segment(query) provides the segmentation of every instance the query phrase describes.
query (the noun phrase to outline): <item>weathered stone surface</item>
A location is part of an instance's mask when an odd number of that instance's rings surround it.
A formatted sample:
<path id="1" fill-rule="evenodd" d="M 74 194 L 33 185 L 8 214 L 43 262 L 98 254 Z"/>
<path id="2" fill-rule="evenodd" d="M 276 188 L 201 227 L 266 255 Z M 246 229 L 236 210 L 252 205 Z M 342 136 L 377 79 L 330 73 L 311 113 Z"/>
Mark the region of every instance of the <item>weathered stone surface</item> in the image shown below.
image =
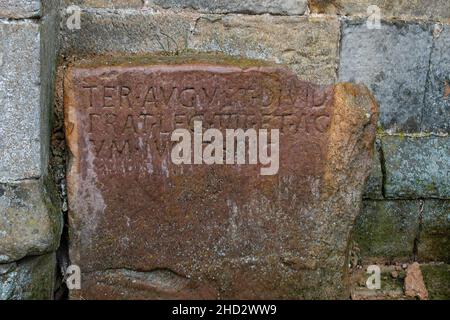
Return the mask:
<path id="1" fill-rule="evenodd" d="M 0 263 L 18 260 L 28 255 L 34 255 L 41 254 L 56 250 L 58 246 L 60 236 L 62 228 L 62 218 L 58 210 L 53 204 L 38 181 L 26 181 L 16 184 L 0 184 Z"/>
<path id="2" fill-rule="evenodd" d="M 307 0 L 250 0 L 246 1 L 234 0 L 220 0 L 216 1 L 202 0 L 150 0 L 149 3 L 153 3 L 164 8 L 189 8 L 208 13 L 246 13 L 259 14 L 268 13 L 282 15 L 299 15 L 304 14 L 307 8 Z"/>
<path id="3" fill-rule="evenodd" d="M 405 19 L 417 18 L 437 20 L 446 20 L 450 19 L 450 3 L 446 0 L 410 0 L 406 1 L 394 0 L 390 1 L 382 0 L 310 0 L 310 8 L 313 13 L 337 13 L 345 15 L 369 16 L 373 11 L 368 12 L 368 7 L 374 5 L 379 6 L 382 19 L 399 18 L 407 18 Z"/>
<path id="4" fill-rule="evenodd" d="M 385 159 L 386 178 L 385 179 L 385 191 L 386 197 L 395 198 L 435 198 L 450 199 L 450 158 L 450 139 L 446 137 L 427 136 L 423 137 L 385 136 L 382 139 L 382 146 Z"/>
<path id="5" fill-rule="evenodd" d="M 105 8 L 143 8 L 145 2 L 149 3 L 153 0 L 63 0 L 66 6 L 76 5 L 82 7 Z"/>
<path id="6" fill-rule="evenodd" d="M 173 53 L 186 51 L 191 49 L 204 52 L 221 52 L 231 55 L 254 59 L 260 59 L 287 64 L 303 80 L 323 84 L 335 83 L 336 77 L 337 61 L 339 44 L 340 26 L 337 18 L 285 17 L 264 15 L 258 16 L 228 15 L 203 15 L 191 13 L 155 13 L 135 10 L 121 11 L 83 10 L 82 21 L 82 31 L 63 29 L 63 43 L 65 55 L 70 55 L 121 52 L 134 53 L 159 51 Z"/>
<path id="7" fill-rule="evenodd" d="M 450 26 L 444 26 L 441 31 L 436 32 L 433 49 L 430 62 L 430 69 L 426 92 L 422 128 L 423 131 L 442 133 L 450 133 L 450 53 Z"/>
<path id="8" fill-rule="evenodd" d="M 372 164 L 372 170 L 365 187 L 364 198 L 369 199 L 383 199 L 383 176 L 381 160 L 382 153 L 381 152 L 381 142 L 378 138 L 375 143 L 375 147 L 374 158 Z"/>
<path id="9" fill-rule="evenodd" d="M 16 19 L 23 18 L 32 18 L 39 17 L 40 13 L 40 0 L 2 0 L 0 3 L 0 18 L 12 18 Z"/>
<path id="10" fill-rule="evenodd" d="M 414 264 L 409 265 L 407 271 L 405 279 L 405 296 L 413 298 L 417 298 L 421 300 L 428 300 L 428 292 L 426 288 L 420 266 L 417 262 L 412 263 Z"/>
<path id="11" fill-rule="evenodd" d="M 10 181 L 41 176 L 40 156 L 40 78 L 39 73 L 40 59 L 39 54 L 40 46 L 39 25 L 31 21 L 19 22 L 12 22 L 0 21 L 0 113 L 2 117 L 0 124 L 0 182 Z"/>
<path id="12" fill-rule="evenodd" d="M 450 263 L 450 201 L 438 201 L 440 200 L 432 201 L 429 200 L 425 202 L 422 215 L 422 227 L 420 235 L 420 240 L 418 246 L 418 259 L 421 261 L 438 261 Z"/>
<path id="13" fill-rule="evenodd" d="M 244 16 L 229 15 L 219 18 L 212 18 L 204 17 L 198 21 L 188 48 L 203 51 L 217 51 L 236 56 L 243 56 L 248 58 L 268 60 L 288 65 L 302 80 L 309 81 L 320 84 L 329 84 L 335 82 L 340 32 L 339 22 L 334 18 L 277 17 L 271 16 Z"/>
<path id="14" fill-rule="evenodd" d="M 351 279 L 353 286 L 351 293 L 351 300 L 403 300 L 406 298 L 404 294 L 404 284 L 405 272 L 402 270 L 398 270 L 397 266 L 382 264 L 377 264 L 380 268 L 380 275 L 381 285 L 380 289 L 368 289 L 366 283 L 370 274 L 367 273 L 368 265 L 362 265 L 361 268 L 356 268 L 352 270 Z"/>
<path id="15" fill-rule="evenodd" d="M 361 86 L 343 84 L 322 88 L 301 81 L 291 72 L 279 66 L 269 66 L 253 61 L 238 61 L 217 57 L 200 59 L 184 56 L 80 62 L 70 67 L 65 78 L 66 135 L 72 156 L 68 176 L 71 239 L 70 244 L 71 261 L 81 267 L 85 281 L 81 291 L 71 293 L 75 298 L 315 298 L 347 297 L 349 293 L 346 278 L 348 238 L 354 220 L 360 208 L 364 181 L 369 174 L 374 142 L 377 107 L 368 90 Z M 204 127 L 227 128 L 280 128 L 280 166 L 277 176 L 260 176 L 259 165 L 176 165 L 171 162 L 169 136 L 176 127 L 191 128 L 193 119 L 202 120 Z"/>
<path id="16" fill-rule="evenodd" d="M 350 23 L 344 23 L 339 77 L 340 81 L 354 81 L 366 84 L 374 94 L 380 106 L 380 122 L 383 128 L 395 132 L 419 132 L 421 128 L 423 105 L 432 41 L 432 33 L 429 26 L 417 24 L 382 24 L 382 29 L 368 29 L 365 23 Z"/>
<path id="17" fill-rule="evenodd" d="M 0 264 L 0 300 L 44 300 L 53 298 L 53 292 L 56 264 L 55 253 L 50 254 L 37 257 L 29 257 L 17 262 L 6 264 Z"/>
<path id="18" fill-rule="evenodd" d="M 41 32 L 40 43 L 40 79 L 41 77 L 40 109 L 39 114 L 41 121 L 41 131 L 40 135 L 42 176 L 48 175 L 50 144 L 50 134 L 53 121 L 56 70 L 57 58 L 60 45 L 60 27 L 61 23 L 60 8 L 60 0 L 47 0 L 42 3 L 42 14 L 44 18 L 40 20 L 40 28 Z"/>
<path id="19" fill-rule="evenodd" d="M 450 279 L 450 264 L 422 264 L 421 267 L 422 272 L 426 287 L 429 294 L 429 300 L 450 300 L 450 285 L 449 287 Z"/>
<path id="20" fill-rule="evenodd" d="M 198 14 L 182 13 L 154 13 L 150 11 L 132 10 L 118 10 L 84 9 L 82 13 L 80 29 L 69 30 L 64 23 L 62 31 L 62 54 L 68 55 L 110 54 L 116 52 L 122 52 L 131 53 L 160 51 L 170 53 L 180 52 L 187 49 L 187 43 L 191 30 L 199 16 Z M 64 21 L 69 16 L 66 14 Z"/>
<path id="21" fill-rule="evenodd" d="M 259 14 L 268 13 L 280 15 L 299 15 L 304 14 L 307 8 L 307 0 L 250 0 L 246 1 L 234 0 L 216 0 L 214 1 L 206 0 L 119 0 L 65 0 L 66 5 L 78 5 L 86 7 L 101 8 L 156 8 L 160 7 L 166 9 L 191 9 L 206 13 L 244 13 Z"/>
<path id="22" fill-rule="evenodd" d="M 357 245 L 361 257 L 365 263 L 376 261 L 383 262 L 383 260 L 409 260 L 413 255 L 414 241 L 419 231 L 419 215 L 421 204 L 419 201 L 408 201 L 401 200 L 397 201 L 364 201 L 363 209 L 357 219 L 355 225 L 353 238 Z"/>

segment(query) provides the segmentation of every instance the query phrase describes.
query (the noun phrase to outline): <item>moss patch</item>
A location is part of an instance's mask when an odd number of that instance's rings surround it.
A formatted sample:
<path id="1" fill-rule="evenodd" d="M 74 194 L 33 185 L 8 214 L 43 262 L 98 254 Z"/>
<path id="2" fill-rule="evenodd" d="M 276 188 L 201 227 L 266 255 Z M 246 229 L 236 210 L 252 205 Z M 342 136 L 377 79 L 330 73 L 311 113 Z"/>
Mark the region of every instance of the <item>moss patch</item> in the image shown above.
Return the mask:
<path id="1" fill-rule="evenodd" d="M 446 264 L 430 264 L 428 265 L 421 265 L 421 268 L 426 286 L 428 291 L 430 300 L 450 300 L 450 265 Z"/>
<path id="2" fill-rule="evenodd" d="M 266 61 L 242 58 L 237 58 L 218 53 L 203 53 L 187 52 L 179 55 L 158 53 L 146 55 L 109 55 L 97 56 L 90 58 L 76 60 L 72 64 L 73 66 L 83 68 L 90 68 L 102 66 L 126 66 L 155 65 L 159 64 L 170 65 L 175 65 L 188 63 L 207 64 L 233 66 L 242 68 L 246 68 L 266 66 L 276 66 L 278 65 Z"/>

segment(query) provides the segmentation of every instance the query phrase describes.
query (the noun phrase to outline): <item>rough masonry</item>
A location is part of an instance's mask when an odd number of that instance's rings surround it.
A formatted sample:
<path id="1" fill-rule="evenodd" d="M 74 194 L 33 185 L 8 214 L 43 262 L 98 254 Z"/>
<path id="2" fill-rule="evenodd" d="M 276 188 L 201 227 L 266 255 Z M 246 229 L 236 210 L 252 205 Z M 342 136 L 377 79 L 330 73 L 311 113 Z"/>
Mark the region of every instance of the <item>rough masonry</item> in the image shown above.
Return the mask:
<path id="1" fill-rule="evenodd" d="M 59 0 L 2 0 L 0 4 L 0 186 L 0 299 L 53 299 L 56 268 L 55 252 L 59 246 L 63 222 L 62 216 L 59 206 L 59 198 L 49 170 L 51 116 L 53 112 L 54 80 L 57 53 L 59 45 Z"/>
<path id="2" fill-rule="evenodd" d="M 163 0 L 1 0 L 0 6 L 0 111 L 3 116 L 0 123 L 0 267 L 0 298 L 14 299 L 38 297 L 25 288 L 40 288 L 41 292 L 52 292 L 54 281 L 40 281 L 40 275 L 54 273 L 56 260 L 48 258 L 58 245 L 63 210 L 52 199 L 60 197 L 66 204 L 65 157 L 62 105 L 53 106 L 56 60 L 58 55 L 61 70 L 76 57 L 103 54 L 153 54 L 158 52 L 174 56 L 194 50 L 198 52 L 219 52 L 239 58 L 257 59 L 283 64 L 295 72 L 299 79 L 322 85 L 351 80 L 363 83 L 372 91 L 379 104 L 380 112 L 372 171 L 364 192 L 365 205 L 356 220 L 353 235 L 352 254 L 356 253 L 360 264 L 394 261 L 449 262 L 449 158 L 450 50 L 449 42 L 450 2 L 445 0 L 388 1 L 382 0 L 303 0 L 281 1 L 253 0 L 249 1 Z M 437 266 L 429 265 L 424 273 L 425 282 L 437 283 L 440 275 L 448 274 L 448 265 Z M 68 29 L 66 22 L 73 11 L 65 11 L 72 4 L 80 7 L 81 29 Z M 144 273 L 129 272 L 136 279 L 178 279 L 163 271 L 153 278 Z M 380 17 L 381 29 L 368 29 L 366 21 Z M 440 293 L 430 292 L 430 298 L 449 295 L 445 286 Z M 66 231 L 59 252 L 65 252 Z M 58 265 L 62 273 L 68 261 Z M 53 129 L 52 146 L 49 135 Z"/>

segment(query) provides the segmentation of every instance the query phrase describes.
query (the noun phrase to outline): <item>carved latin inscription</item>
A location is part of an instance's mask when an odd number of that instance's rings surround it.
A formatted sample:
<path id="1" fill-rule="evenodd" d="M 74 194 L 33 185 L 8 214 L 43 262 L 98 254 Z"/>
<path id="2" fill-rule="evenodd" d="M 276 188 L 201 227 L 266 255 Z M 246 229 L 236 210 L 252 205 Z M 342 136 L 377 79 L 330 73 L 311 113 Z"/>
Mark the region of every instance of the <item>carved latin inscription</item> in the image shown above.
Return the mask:
<path id="1" fill-rule="evenodd" d="M 347 84 L 323 87 L 303 82 L 287 69 L 275 66 L 262 66 L 260 62 L 227 62 L 187 62 L 182 58 L 169 57 L 166 64 L 153 64 L 127 61 L 115 64 L 105 60 L 78 62 L 68 68 L 65 77 L 65 124 L 70 157 L 67 179 L 68 183 L 70 234 L 70 258 L 82 271 L 82 290 L 70 293 L 74 298 L 228 298 L 269 299 L 312 297 L 347 297 L 340 284 L 345 272 L 345 252 L 352 224 L 358 212 L 364 180 L 368 175 L 376 123 L 376 106 L 365 88 Z M 171 155 L 173 144 L 171 134 L 177 130 L 191 136 L 195 150 L 209 150 L 214 141 L 205 139 L 196 144 L 199 130 L 217 129 L 218 137 L 230 129 L 269 131 L 278 130 L 275 140 L 279 141 L 279 159 L 274 175 L 260 175 L 263 164 L 256 161 L 233 161 L 227 148 L 226 162 L 173 162 Z M 239 144 L 255 145 L 253 137 Z"/>
<path id="2" fill-rule="evenodd" d="M 223 131 L 227 129 L 279 129 L 282 138 L 296 136 L 318 138 L 328 131 L 330 120 L 330 97 L 327 92 L 308 84 L 299 82 L 295 77 L 283 77 L 279 74 L 256 69 L 243 71 L 232 68 L 205 66 L 193 70 L 189 67 L 176 66 L 170 67 L 164 72 L 157 68 L 149 68 L 144 71 L 136 68 L 92 74 L 83 76 L 84 70 L 77 71 L 80 77 L 76 87 L 77 105 L 78 111 L 84 120 L 83 134 L 88 138 L 85 147 L 90 149 L 96 158 L 98 174 L 126 174 L 131 171 L 143 174 L 159 174 L 171 167 L 168 156 L 173 145 L 170 136 L 174 129 L 185 128 L 193 129 L 194 121 L 201 121 L 204 129 L 215 128 Z"/>

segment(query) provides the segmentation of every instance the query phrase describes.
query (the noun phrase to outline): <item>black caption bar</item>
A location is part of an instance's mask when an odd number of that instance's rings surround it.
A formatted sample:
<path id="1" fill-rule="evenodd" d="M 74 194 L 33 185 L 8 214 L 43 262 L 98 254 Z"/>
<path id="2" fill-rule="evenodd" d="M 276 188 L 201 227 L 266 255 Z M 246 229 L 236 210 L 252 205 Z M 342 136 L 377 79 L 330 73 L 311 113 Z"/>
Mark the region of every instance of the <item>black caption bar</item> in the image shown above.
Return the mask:
<path id="1" fill-rule="evenodd" d="M 91 316 L 111 314 L 117 319 L 131 320 L 135 318 L 141 320 L 166 319 L 170 320 L 199 319 L 262 319 L 266 320 L 279 319 L 307 319 L 321 317 L 327 319 L 330 315 L 334 318 L 341 316 L 345 318 L 353 318 L 348 315 L 358 315 L 357 318 L 364 319 L 374 317 L 378 318 L 388 315 L 393 318 L 396 314 L 404 318 L 410 314 L 418 317 L 421 313 L 425 316 L 432 312 L 438 313 L 440 308 L 448 310 L 448 301 L 271 301 L 267 300 L 259 301 L 191 301 L 184 301 L 41 301 L 0 301 L 0 310 L 5 313 L 9 307 L 16 316 L 23 312 L 40 312 L 40 307 L 48 319 L 55 315 L 60 319 L 73 318 L 85 319 L 86 315 Z"/>

